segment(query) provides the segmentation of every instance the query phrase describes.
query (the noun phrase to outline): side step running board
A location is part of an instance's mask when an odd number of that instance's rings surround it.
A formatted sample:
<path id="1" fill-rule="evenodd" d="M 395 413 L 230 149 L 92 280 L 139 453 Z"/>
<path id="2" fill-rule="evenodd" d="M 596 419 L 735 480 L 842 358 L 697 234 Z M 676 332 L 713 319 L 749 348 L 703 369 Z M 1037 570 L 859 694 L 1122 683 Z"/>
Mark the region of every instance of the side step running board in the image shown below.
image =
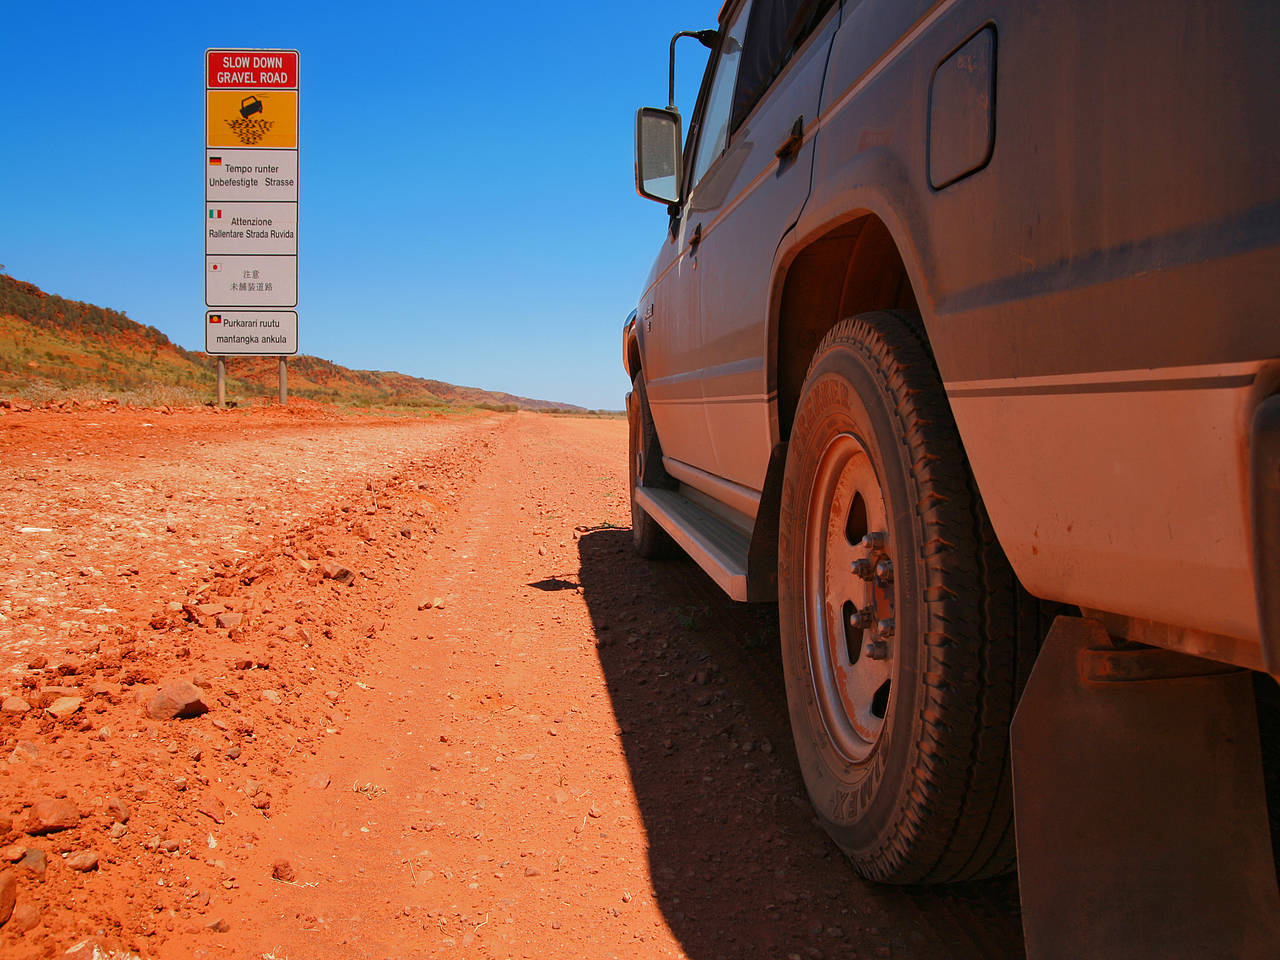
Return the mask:
<path id="1" fill-rule="evenodd" d="M 680 547 L 735 601 L 747 601 L 747 561 L 750 542 L 747 534 L 687 499 L 676 491 L 650 487 L 636 487 L 635 496 L 637 504 L 659 523 Z"/>

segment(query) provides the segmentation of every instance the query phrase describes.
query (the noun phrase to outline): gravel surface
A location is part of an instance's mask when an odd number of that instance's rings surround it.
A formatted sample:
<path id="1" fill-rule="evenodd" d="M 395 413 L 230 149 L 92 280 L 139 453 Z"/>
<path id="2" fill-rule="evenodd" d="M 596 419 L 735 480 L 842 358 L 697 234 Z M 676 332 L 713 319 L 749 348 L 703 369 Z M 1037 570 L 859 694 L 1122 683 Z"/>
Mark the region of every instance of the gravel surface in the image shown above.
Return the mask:
<path id="1" fill-rule="evenodd" d="M 625 422 L 528 414 L 402 421 L 333 416 L 315 407 L 224 412 L 99 409 L 72 413 L 10 413 L 0 418 L 0 546 L 13 558 L 0 574 L 0 915 L 12 890 L 11 917 L 0 917 L 0 956 L 56 957 L 75 947 L 149 957 L 381 958 L 400 957 L 978 958 L 1022 955 L 1012 880 L 931 892 L 861 883 L 812 820 L 792 751 L 778 661 L 775 609 L 730 603 L 688 560 L 649 565 L 629 547 Z"/>

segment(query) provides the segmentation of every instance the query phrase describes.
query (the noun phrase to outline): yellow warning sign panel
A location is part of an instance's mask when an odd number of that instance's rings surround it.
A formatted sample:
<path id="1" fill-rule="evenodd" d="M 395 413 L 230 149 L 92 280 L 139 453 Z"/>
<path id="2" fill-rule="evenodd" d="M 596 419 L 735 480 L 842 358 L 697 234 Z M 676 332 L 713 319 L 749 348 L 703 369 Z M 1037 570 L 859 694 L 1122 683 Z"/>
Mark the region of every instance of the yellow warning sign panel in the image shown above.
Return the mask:
<path id="1" fill-rule="evenodd" d="M 207 145 L 212 147 L 298 148 L 297 128 L 298 108 L 296 91 L 266 90 L 214 90 L 206 90 Z"/>

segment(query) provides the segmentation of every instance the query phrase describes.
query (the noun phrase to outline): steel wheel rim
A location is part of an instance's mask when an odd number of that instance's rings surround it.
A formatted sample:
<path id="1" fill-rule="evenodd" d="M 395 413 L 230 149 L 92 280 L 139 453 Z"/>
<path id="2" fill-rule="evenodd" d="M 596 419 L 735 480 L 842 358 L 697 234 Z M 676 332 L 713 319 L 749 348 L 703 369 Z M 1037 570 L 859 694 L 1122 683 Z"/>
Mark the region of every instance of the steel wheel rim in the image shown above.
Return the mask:
<path id="1" fill-rule="evenodd" d="M 841 433 L 830 440 L 820 456 L 811 489 L 804 538 L 804 605 L 808 654 L 815 698 L 830 740 L 848 761 L 860 761 L 869 754 L 882 735 L 889 707 L 896 664 L 896 641 L 893 636 L 895 595 L 892 573 L 892 548 L 883 493 L 867 447 L 852 433 Z"/>

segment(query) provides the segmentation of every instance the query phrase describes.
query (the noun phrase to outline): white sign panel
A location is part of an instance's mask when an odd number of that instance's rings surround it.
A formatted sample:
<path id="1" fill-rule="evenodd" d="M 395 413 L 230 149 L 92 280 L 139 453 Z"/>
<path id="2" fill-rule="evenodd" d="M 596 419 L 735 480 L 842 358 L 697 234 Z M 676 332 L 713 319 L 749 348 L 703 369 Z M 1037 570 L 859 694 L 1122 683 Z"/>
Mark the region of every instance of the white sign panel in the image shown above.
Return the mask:
<path id="1" fill-rule="evenodd" d="M 297 203 L 224 201 L 207 203 L 206 254 L 260 254 L 297 256 Z"/>
<path id="2" fill-rule="evenodd" d="M 211 307 L 220 306 L 234 306 L 293 307 L 297 302 L 296 257 L 275 256 L 215 255 L 206 257 L 206 305 Z"/>
<path id="3" fill-rule="evenodd" d="M 208 311 L 206 315 L 205 329 L 206 353 L 220 355 L 295 355 L 298 350 L 298 332 L 297 313 L 293 311 Z"/>
<path id="4" fill-rule="evenodd" d="M 298 200 L 298 90 L 299 58 L 297 50 L 245 50 L 211 49 L 206 51 L 206 86 L 204 172 L 205 289 L 206 297 L 206 351 L 212 354 L 291 355 L 298 351 L 297 313 L 286 309 L 297 306 Z"/>
<path id="5" fill-rule="evenodd" d="M 298 188 L 297 151 L 242 149 L 232 151 L 220 148 L 206 148 L 206 201 L 241 200 L 298 202 Z"/>

